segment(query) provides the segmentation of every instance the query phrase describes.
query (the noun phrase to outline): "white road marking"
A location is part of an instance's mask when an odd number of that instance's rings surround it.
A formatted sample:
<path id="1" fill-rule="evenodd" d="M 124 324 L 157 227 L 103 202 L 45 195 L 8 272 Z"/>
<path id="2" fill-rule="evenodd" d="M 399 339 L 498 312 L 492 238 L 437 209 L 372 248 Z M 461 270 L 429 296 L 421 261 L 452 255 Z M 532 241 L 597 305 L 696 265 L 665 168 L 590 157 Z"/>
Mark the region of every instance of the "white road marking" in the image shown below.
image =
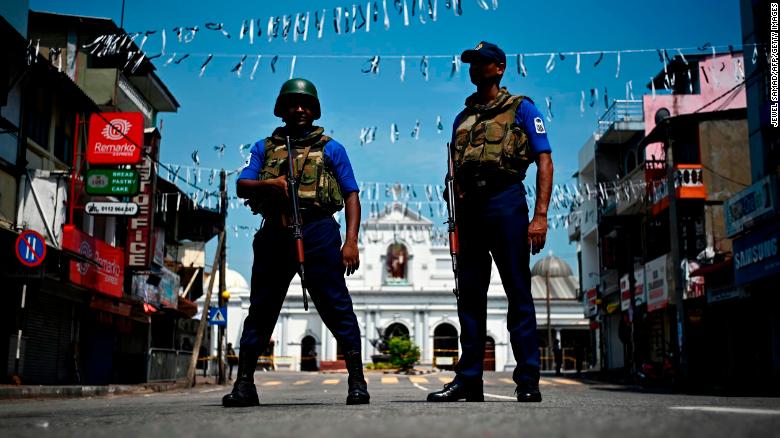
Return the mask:
<path id="1" fill-rule="evenodd" d="M 505 400 L 511 400 L 515 401 L 517 400 L 516 397 L 507 396 L 492 394 L 488 393 L 484 393 L 485 398 L 486 397 L 490 397 Z"/>
<path id="2" fill-rule="evenodd" d="M 413 385 L 419 389 L 423 391 L 429 391 L 429 389 L 415 382 L 413 382 Z"/>
<path id="3" fill-rule="evenodd" d="M 428 379 L 424 377 L 418 376 L 412 376 L 408 379 L 413 383 L 429 383 Z"/>
<path id="4" fill-rule="evenodd" d="M 224 390 L 224 387 L 219 387 L 217 388 L 213 388 L 199 391 L 201 392 L 199 393 L 209 393 L 213 392 L 220 391 Z"/>
<path id="5" fill-rule="evenodd" d="M 514 397 L 499 395 L 494 394 L 484 393 L 484 396 L 487 397 L 495 398 L 505 400 L 516 400 L 516 398 Z M 429 391 L 429 389 L 415 382 L 411 383 L 417 388 L 423 391 Z"/>
<path id="6" fill-rule="evenodd" d="M 398 384 L 399 382 L 398 378 L 396 377 L 382 377 L 381 379 L 381 383 L 384 384 Z"/>
<path id="7" fill-rule="evenodd" d="M 341 381 L 338 379 L 327 379 L 323 381 L 322 384 L 327 385 L 334 385 L 339 383 Z"/>
<path id="8" fill-rule="evenodd" d="M 668 408 L 673 410 L 694 411 L 726 413 L 748 414 L 765 415 L 780 415 L 780 410 L 779 410 L 748 408 L 728 407 L 706 406 L 677 406 Z"/>
<path id="9" fill-rule="evenodd" d="M 294 385 L 301 385 L 310 383 L 310 380 L 299 380 L 295 382 L 294 381 Z"/>
<path id="10" fill-rule="evenodd" d="M 565 378 L 550 378 L 551 381 L 555 383 L 567 385 L 581 385 L 582 383 L 577 381 Z"/>

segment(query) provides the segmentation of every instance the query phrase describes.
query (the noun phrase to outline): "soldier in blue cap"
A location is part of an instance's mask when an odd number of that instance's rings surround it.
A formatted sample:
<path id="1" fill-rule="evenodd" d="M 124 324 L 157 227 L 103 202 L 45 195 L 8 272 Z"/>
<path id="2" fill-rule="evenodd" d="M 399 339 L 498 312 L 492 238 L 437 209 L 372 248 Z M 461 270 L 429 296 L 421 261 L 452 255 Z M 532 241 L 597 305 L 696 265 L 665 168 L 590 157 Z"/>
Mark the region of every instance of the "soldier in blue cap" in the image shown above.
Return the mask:
<path id="1" fill-rule="evenodd" d="M 541 402 L 541 394 L 538 387 L 540 362 L 536 329 L 536 316 L 531 292 L 530 253 L 537 254 L 544 246 L 548 227 L 547 212 L 552 187 L 553 169 L 550 147 L 542 115 L 529 97 L 510 94 L 500 83 L 506 67 L 506 55 L 497 45 L 482 41 L 475 49 L 463 51 L 461 61 L 470 64 L 469 75 L 477 91 L 465 100 L 465 109 L 456 116 L 453 127 L 451 154 L 454 165 L 456 216 L 459 238 L 459 287 L 458 312 L 460 324 L 462 353 L 456 367 L 456 377 L 441 390 L 427 395 L 430 402 L 484 401 L 482 376 L 486 336 L 487 293 L 493 260 L 497 266 L 508 300 L 507 328 L 517 365 L 514 372 L 517 400 L 521 402 Z M 532 218 L 529 223 L 523 179 L 531 162 L 537 165 L 536 201 Z"/>
<path id="2" fill-rule="evenodd" d="M 345 353 L 344 357 L 349 374 L 347 404 L 368 404 L 370 399 L 363 373 L 360 331 L 343 274 L 351 275 L 360 267 L 357 240 L 361 212 L 357 184 L 344 146 L 324 134 L 324 129 L 313 125 L 313 121 L 320 118 L 320 104 L 315 86 L 306 79 L 290 79 L 283 84 L 274 109 L 274 115 L 282 119 L 285 125 L 276 129 L 270 137 L 259 141 L 252 147 L 250 161 L 238 177 L 237 195 L 247 200 L 253 212 L 263 214 L 263 226 L 255 236 L 249 313 L 244 322 L 239 351 L 237 378 L 231 393 L 223 397 L 223 407 L 257 406 L 260 401 L 253 381 L 258 357 L 268 346 L 289 285 L 299 267 L 292 233 L 288 226 L 291 222 L 291 212 L 287 142 L 290 142 L 298 186 L 297 191 L 300 202 L 306 278 L 312 298 L 322 319 Z M 332 215 L 343 207 L 346 211 L 346 240 L 342 247 L 339 226 Z"/>

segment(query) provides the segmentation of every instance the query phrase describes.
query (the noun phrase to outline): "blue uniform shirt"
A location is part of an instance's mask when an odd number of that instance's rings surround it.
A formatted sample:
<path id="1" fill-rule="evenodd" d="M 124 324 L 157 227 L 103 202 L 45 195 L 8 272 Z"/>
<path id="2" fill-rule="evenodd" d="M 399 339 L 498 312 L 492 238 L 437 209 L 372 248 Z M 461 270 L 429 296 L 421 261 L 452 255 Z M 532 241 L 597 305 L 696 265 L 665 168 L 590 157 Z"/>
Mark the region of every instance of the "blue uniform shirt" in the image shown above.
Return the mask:
<path id="1" fill-rule="evenodd" d="M 325 157 L 330 160 L 334 174 L 339 183 L 342 195 L 345 197 L 352 192 L 359 192 L 359 188 L 354 176 L 353 170 L 345 149 L 343 145 L 332 139 L 325 144 L 323 151 Z M 265 140 L 260 140 L 254 144 L 250 151 L 250 157 L 248 165 L 241 172 L 238 179 L 250 179 L 254 180 L 258 179 L 264 163 L 265 155 L 264 157 Z"/>
<path id="2" fill-rule="evenodd" d="M 532 102 L 524 98 L 518 107 L 516 115 L 515 122 L 526 134 L 528 138 L 530 148 L 535 157 L 542 153 L 551 153 L 551 147 L 547 137 L 547 134 L 543 116 L 539 110 Z M 453 143 L 454 141 L 454 133 L 463 118 L 463 111 L 456 116 L 453 127 Z"/>

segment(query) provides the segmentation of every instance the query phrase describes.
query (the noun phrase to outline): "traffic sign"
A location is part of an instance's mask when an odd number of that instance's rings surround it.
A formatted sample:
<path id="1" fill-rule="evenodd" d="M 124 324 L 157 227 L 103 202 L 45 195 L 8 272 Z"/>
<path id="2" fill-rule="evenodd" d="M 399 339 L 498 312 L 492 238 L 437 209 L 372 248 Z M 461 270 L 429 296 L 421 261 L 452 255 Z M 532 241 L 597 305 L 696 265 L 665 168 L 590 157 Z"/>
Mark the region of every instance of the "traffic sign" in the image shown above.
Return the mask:
<path id="1" fill-rule="evenodd" d="M 46 254 L 46 246 L 44 238 L 38 233 L 32 230 L 27 230 L 20 234 L 16 241 L 15 248 L 16 256 L 22 264 L 28 267 L 37 267 L 44 261 Z"/>
<path id="2" fill-rule="evenodd" d="M 86 191 L 89 195 L 128 196 L 133 196 L 137 194 L 139 190 L 139 175 L 138 171 L 131 169 L 88 169 L 86 177 Z"/>
<path id="3" fill-rule="evenodd" d="M 220 326 L 227 326 L 227 307 L 210 307 L 208 321 L 209 325 Z"/>
<path id="4" fill-rule="evenodd" d="M 88 202 L 85 207 L 86 213 L 92 215 L 125 216 L 133 216 L 137 214 L 139 209 L 137 203 L 127 202 Z"/>

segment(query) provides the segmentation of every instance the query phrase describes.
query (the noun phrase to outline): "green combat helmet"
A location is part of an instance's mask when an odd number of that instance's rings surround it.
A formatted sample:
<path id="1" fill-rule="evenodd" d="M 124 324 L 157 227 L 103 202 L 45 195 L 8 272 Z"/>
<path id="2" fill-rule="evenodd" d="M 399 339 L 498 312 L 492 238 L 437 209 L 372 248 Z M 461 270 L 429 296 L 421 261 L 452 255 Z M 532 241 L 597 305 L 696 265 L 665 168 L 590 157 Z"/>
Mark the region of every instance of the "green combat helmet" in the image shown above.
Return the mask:
<path id="1" fill-rule="evenodd" d="M 286 98 L 290 95 L 298 94 L 308 96 L 313 99 L 313 114 L 315 120 L 320 118 L 321 114 L 320 105 L 316 88 L 313 83 L 305 79 L 299 78 L 295 78 L 287 81 L 283 84 L 277 98 L 274 110 L 274 115 L 281 118 L 283 114 L 283 109 Z"/>

